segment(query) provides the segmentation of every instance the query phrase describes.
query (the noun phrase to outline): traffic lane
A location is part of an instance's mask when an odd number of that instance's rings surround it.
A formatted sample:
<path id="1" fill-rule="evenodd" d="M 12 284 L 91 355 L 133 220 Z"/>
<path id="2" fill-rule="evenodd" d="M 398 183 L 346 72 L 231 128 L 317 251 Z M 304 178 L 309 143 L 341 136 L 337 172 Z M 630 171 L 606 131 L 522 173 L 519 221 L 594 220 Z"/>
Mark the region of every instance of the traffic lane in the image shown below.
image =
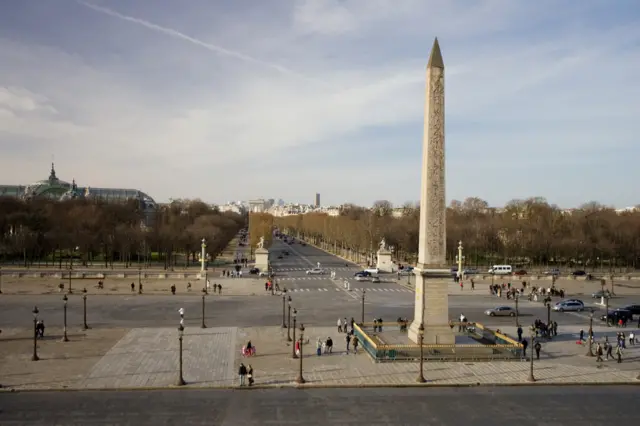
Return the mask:
<path id="1" fill-rule="evenodd" d="M 341 258 L 310 245 L 303 246 L 297 243 L 289 246 L 293 250 L 294 250 L 301 256 L 314 263 L 321 262 L 321 265 L 326 268 L 335 267 L 358 267 L 357 264 L 347 261 Z"/>
<path id="2" fill-rule="evenodd" d="M 185 324 L 198 326 L 201 322 L 202 302 L 201 296 L 94 296 L 87 299 L 87 321 L 91 327 L 168 327 L 176 325 L 179 321 L 178 308 L 185 308 Z M 281 325 L 282 295 L 259 294 L 255 296 L 206 296 L 205 301 L 205 318 L 210 326 L 238 326 L 243 327 Z M 45 321 L 45 325 L 53 327 L 63 326 L 63 302 L 59 296 L 41 295 L 39 296 L 14 296 L 1 298 L 0 307 L 0 324 L 4 327 L 31 328 L 33 319 L 32 312 L 34 306 L 38 307 L 39 317 Z M 354 299 L 343 292 L 329 291 L 313 291 L 290 294 L 298 309 L 305 312 L 306 321 L 312 324 L 325 325 L 333 325 L 338 316 L 355 315 L 360 309 L 353 306 Z M 83 322 L 82 299 L 73 296 L 69 299 L 67 316 L 69 327 L 80 327 Z"/>
<path id="3" fill-rule="evenodd" d="M 287 388 L 240 392 L 229 390 L 187 390 L 72 392 L 52 392 L 6 393 L 0 394 L 0 406 L 3 425 L 47 425 L 54 424 L 77 425 L 109 424 L 151 426 L 166 424 L 195 425 L 259 425 L 263 424 L 314 425 L 342 424 L 347 425 L 409 425 L 442 424 L 486 425 L 488 421 L 495 426 L 524 426 L 545 424 L 568 425 L 579 422 L 590 425 L 637 424 L 636 393 L 630 386 L 573 387 L 532 386 L 527 387 L 425 388 L 327 389 L 312 389 L 302 390 Z"/>

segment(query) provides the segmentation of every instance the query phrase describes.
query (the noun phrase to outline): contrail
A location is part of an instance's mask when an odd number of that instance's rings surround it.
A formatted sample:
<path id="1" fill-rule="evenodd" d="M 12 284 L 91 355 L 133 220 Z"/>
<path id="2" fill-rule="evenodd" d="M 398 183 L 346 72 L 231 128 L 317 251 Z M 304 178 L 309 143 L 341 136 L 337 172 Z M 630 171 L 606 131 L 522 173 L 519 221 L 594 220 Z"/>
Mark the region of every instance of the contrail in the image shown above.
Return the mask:
<path id="1" fill-rule="evenodd" d="M 76 0 L 77 3 L 81 5 L 103 14 L 139 25 L 154 31 L 159 32 L 172 37 L 183 40 L 206 49 L 212 52 L 238 59 L 247 63 L 258 65 L 272 69 L 286 75 L 294 77 L 315 83 L 324 84 L 324 82 L 306 76 L 283 66 L 269 62 L 264 61 L 247 55 L 240 52 L 234 51 L 212 44 L 203 41 L 187 35 L 176 30 L 158 25 L 145 20 L 125 15 L 110 9 L 85 2 L 81 0 Z"/>

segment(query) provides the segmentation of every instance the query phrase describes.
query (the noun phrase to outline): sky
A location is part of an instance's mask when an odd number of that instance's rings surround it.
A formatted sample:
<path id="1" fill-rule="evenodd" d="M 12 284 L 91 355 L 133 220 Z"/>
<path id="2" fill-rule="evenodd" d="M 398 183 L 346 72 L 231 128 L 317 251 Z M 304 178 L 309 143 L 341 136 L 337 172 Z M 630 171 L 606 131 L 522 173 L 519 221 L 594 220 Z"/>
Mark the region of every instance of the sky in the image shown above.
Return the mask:
<path id="1" fill-rule="evenodd" d="M 419 199 L 425 91 L 425 68 L 434 37 L 438 37 L 446 69 L 446 164 L 448 201 L 478 196 L 496 207 L 511 200 L 540 196 L 562 207 L 575 207 L 592 200 L 619 208 L 639 204 L 638 192 L 629 186 L 640 180 L 640 83 L 640 4 L 635 0 L 145 0 L 3 0 L 0 6 L 0 184 L 24 184 L 47 178 L 53 158 L 58 177 L 82 186 L 137 188 L 161 202 L 174 198 L 196 198 L 215 203 L 263 198 L 312 203 L 317 191 L 326 205 L 350 202 L 369 206 L 376 200 L 388 200 L 397 205 Z"/>

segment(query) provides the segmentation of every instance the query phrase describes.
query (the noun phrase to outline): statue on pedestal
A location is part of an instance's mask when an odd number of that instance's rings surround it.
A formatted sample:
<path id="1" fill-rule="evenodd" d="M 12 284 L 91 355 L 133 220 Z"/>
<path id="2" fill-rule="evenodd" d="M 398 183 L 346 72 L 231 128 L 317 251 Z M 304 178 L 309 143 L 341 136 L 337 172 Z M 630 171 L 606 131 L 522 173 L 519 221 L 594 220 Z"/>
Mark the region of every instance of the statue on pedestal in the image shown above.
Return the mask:
<path id="1" fill-rule="evenodd" d="M 262 237 L 264 236 L 260 237 L 259 242 L 257 244 L 257 248 L 262 249 L 264 248 L 264 237 Z"/>
<path id="2" fill-rule="evenodd" d="M 385 238 L 382 238 L 381 242 L 380 240 L 379 251 L 386 251 L 387 249 L 386 242 Z"/>

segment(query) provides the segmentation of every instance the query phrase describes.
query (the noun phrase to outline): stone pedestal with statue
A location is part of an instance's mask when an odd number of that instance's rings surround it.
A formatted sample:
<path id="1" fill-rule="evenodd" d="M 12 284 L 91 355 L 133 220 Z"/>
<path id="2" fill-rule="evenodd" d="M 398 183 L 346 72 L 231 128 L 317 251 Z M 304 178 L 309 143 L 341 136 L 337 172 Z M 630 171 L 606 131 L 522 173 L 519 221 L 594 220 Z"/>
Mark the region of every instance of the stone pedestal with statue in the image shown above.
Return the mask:
<path id="1" fill-rule="evenodd" d="M 269 250 L 264 247 L 264 237 L 261 237 L 259 243 L 258 241 L 257 247 L 255 251 L 255 267 L 259 269 L 261 273 L 262 272 L 267 272 L 269 268 Z"/>
<path id="2" fill-rule="evenodd" d="M 382 272 L 387 272 L 389 273 L 394 272 L 394 265 L 392 261 L 392 255 L 391 251 L 387 248 L 386 243 L 383 238 L 378 249 L 377 254 L 377 262 L 376 267 Z"/>

